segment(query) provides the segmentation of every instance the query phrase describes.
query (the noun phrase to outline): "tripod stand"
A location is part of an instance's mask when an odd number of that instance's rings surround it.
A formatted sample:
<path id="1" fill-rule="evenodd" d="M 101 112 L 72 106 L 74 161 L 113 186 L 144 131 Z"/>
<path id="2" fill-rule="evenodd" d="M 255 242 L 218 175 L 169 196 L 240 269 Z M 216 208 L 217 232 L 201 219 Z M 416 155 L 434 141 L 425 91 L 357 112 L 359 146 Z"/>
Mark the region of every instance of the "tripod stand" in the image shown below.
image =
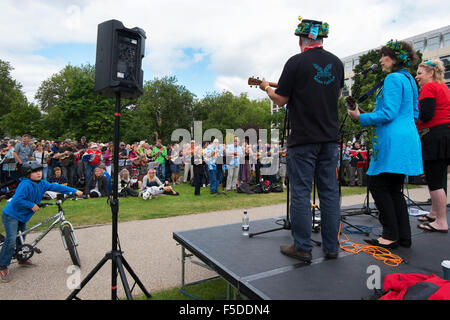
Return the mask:
<path id="1" fill-rule="evenodd" d="M 131 291 L 125 274 L 124 267 L 129 273 L 147 297 L 150 298 L 151 296 L 123 256 L 118 241 L 118 210 L 119 206 L 118 195 L 118 176 L 119 140 L 120 118 L 120 91 L 116 91 L 115 94 L 116 98 L 115 109 L 114 143 L 114 160 L 113 183 L 113 197 L 109 200 L 112 212 L 112 250 L 106 253 L 102 260 L 101 260 L 80 284 L 79 288 L 74 290 L 66 300 L 78 299 L 76 296 L 83 288 L 95 275 L 103 266 L 108 260 L 112 260 L 111 285 L 111 300 L 117 300 L 117 273 L 119 273 L 127 299 L 132 300 Z"/>

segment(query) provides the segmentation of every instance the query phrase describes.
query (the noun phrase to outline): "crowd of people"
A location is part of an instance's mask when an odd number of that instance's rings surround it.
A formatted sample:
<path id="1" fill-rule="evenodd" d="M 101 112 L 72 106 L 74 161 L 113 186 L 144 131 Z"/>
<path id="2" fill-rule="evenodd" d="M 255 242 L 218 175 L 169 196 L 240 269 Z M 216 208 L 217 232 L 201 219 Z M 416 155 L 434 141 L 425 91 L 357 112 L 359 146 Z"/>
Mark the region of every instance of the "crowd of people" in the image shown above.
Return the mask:
<path id="1" fill-rule="evenodd" d="M 120 142 L 118 153 L 119 179 L 118 188 L 119 196 L 142 196 L 146 191 L 153 190 L 150 195 L 155 196 L 159 193 L 178 194 L 173 189 L 177 184 L 188 183 L 195 187 L 194 195 L 200 195 L 200 188 L 209 186 L 210 193 L 217 193 L 221 187 L 223 191 L 237 191 L 242 183 L 253 185 L 263 181 L 267 184 L 279 183 L 285 187 L 286 167 L 286 145 L 283 149 L 280 144 L 266 143 L 259 140 L 257 144 L 250 146 L 248 137 L 241 142 L 236 136 L 231 144 L 222 144 L 217 140 L 196 144 L 194 140 L 181 146 L 176 142 L 165 146 L 159 138 L 154 145 L 146 141 L 142 141 L 130 144 Z M 79 141 L 67 139 L 62 141 L 36 140 L 25 133 L 21 138 L 15 139 L 4 138 L 0 143 L 1 183 L 20 179 L 20 168 L 24 162 L 33 161 L 41 163 L 43 168 L 43 179 L 79 189 L 88 197 L 106 197 L 112 192 L 112 177 L 114 149 L 113 143 L 87 142 L 84 136 Z"/>

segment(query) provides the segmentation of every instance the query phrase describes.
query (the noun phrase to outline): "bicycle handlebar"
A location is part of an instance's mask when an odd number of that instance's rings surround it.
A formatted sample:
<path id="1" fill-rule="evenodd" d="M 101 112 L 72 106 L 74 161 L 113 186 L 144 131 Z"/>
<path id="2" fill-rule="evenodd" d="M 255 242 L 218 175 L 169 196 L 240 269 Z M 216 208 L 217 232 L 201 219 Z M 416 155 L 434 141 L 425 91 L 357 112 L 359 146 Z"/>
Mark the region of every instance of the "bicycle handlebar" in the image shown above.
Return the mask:
<path id="1" fill-rule="evenodd" d="M 77 198 L 76 194 L 72 194 L 74 195 L 69 195 L 66 197 L 65 197 L 58 199 L 57 200 L 55 203 L 41 203 L 38 205 L 40 208 L 44 208 L 48 206 L 51 206 L 60 205 L 64 202 L 69 199 L 74 200 L 85 199 L 83 198 Z"/>

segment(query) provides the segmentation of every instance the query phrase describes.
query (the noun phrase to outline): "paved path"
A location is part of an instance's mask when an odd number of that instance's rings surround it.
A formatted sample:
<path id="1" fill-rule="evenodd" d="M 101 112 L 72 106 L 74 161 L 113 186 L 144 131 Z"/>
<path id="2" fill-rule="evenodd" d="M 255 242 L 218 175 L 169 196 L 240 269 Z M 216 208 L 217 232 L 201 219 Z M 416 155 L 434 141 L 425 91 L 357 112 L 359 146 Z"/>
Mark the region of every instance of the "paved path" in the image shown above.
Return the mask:
<path id="1" fill-rule="evenodd" d="M 243 209 L 233 210 L 181 216 L 160 219 L 144 220 L 119 223 L 118 227 L 121 247 L 124 252 L 124 256 L 150 293 L 164 289 L 178 287 L 181 282 L 181 248 L 172 238 L 172 232 L 240 222 Z M 30 268 L 18 267 L 16 262 L 9 267 L 13 279 L 8 283 L 0 283 L 0 300 L 17 300 L 21 299 L 36 300 L 55 300 L 66 299 L 72 291 L 67 285 L 67 281 L 74 277 L 68 269 L 71 263 L 68 253 L 64 251 L 58 230 L 50 232 L 42 241 L 39 247 L 43 253 L 39 255 L 35 255 L 32 259 L 37 266 Z M 111 248 L 111 225 L 77 228 L 76 233 L 80 243 L 79 252 L 82 263 L 80 279 L 84 279 L 89 271 L 91 271 Z M 110 299 L 111 295 L 111 264 L 109 260 L 87 285 L 78 295 L 81 299 L 97 300 Z M 248 209 L 251 221 L 266 218 L 284 216 L 286 204 L 280 204 L 264 207 Z M 186 281 L 189 282 L 216 275 L 214 273 L 198 266 L 188 263 L 186 269 Z M 411 198 L 415 201 L 425 201 L 430 197 L 427 188 L 423 186 L 409 191 Z M 365 195 L 343 197 L 342 206 L 356 205 L 364 203 Z M 125 296 L 118 276 L 118 292 L 119 298 Z M 132 294 L 141 294 L 140 290 L 136 287 Z M 133 285 L 134 281 L 128 276 L 129 285 Z"/>

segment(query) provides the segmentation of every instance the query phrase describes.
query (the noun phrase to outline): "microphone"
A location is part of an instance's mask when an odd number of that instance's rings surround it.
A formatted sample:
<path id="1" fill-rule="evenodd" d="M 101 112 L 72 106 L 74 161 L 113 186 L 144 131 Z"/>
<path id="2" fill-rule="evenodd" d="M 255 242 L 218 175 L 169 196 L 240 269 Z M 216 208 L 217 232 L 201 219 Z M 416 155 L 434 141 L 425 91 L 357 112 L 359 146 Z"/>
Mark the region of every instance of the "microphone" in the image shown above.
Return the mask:
<path id="1" fill-rule="evenodd" d="M 376 69 L 379 66 L 376 64 L 374 64 L 372 65 L 366 69 L 361 72 L 362 75 L 364 75 L 371 71 Z"/>

